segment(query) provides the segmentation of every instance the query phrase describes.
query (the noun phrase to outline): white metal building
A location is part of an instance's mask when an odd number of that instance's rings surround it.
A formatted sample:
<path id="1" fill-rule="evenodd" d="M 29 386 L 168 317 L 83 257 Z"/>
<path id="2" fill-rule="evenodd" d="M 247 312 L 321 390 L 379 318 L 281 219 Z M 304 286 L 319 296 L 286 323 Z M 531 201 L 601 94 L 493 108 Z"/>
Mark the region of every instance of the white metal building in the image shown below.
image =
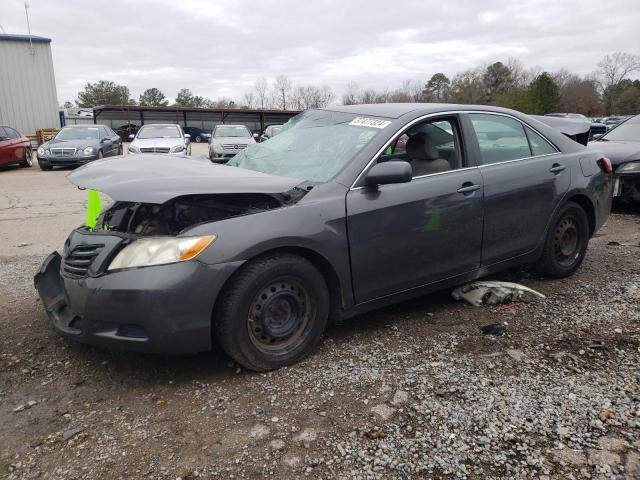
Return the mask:
<path id="1" fill-rule="evenodd" d="M 34 133 L 39 128 L 60 127 L 59 112 L 51 49 L 51 39 L 42 37 L 22 35 L 0 34 L 0 124 L 5 124 L 15 128 L 24 134 Z"/>

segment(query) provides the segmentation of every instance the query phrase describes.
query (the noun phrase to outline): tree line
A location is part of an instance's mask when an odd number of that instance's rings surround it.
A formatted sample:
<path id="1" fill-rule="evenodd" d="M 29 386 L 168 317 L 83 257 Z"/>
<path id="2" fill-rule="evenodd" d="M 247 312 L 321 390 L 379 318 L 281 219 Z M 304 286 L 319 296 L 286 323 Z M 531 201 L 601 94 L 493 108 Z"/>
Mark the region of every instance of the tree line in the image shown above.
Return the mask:
<path id="1" fill-rule="evenodd" d="M 350 81 L 339 99 L 328 85 L 297 85 L 284 75 L 279 75 L 270 82 L 265 78 L 259 78 L 240 99 L 221 97 L 216 100 L 193 94 L 190 89 L 184 88 L 178 91 L 173 105 L 182 107 L 299 110 L 324 107 L 337 102 L 344 104 L 404 102 L 430 102 L 497 105 L 532 114 L 558 112 L 580 113 L 590 116 L 640 113 L 640 81 L 630 79 L 631 75 L 640 70 L 640 56 L 622 52 L 616 52 L 602 57 L 593 73 L 581 76 L 564 69 L 554 72 L 542 71 L 538 68 L 526 68 L 520 60 L 514 58 L 483 65 L 457 73 L 450 78 L 442 72 L 435 73 L 425 82 L 406 80 L 398 88 L 378 90 L 362 86 Z M 136 100 L 131 97 L 128 87 L 104 79 L 95 83 L 87 83 L 75 102 L 78 107 L 91 107 L 104 104 L 154 106 L 169 106 L 169 101 L 157 87 L 146 89 Z M 65 102 L 64 109 L 73 107 L 72 102 Z"/>

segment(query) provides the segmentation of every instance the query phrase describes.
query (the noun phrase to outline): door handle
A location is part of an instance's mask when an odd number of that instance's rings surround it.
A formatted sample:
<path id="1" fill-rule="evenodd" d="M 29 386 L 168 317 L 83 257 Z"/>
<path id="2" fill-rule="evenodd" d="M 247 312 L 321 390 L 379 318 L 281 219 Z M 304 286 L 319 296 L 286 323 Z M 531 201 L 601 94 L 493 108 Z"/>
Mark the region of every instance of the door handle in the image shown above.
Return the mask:
<path id="1" fill-rule="evenodd" d="M 480 189 L 480 185 L 474 184 L 469 182 L 465 182 L 457 191 L 459 193 L 466 194 L 464 195 L 469 194 L 476 191 Z"/>
<path id="2" fill-rule="evenodd" d="M 557 163 L 556 163 L 552 165 L 552 168 L 550 168 L 549 172 L 556 174 L 557 174 L 565 170 L 566 168 L 565 166 Z"/>

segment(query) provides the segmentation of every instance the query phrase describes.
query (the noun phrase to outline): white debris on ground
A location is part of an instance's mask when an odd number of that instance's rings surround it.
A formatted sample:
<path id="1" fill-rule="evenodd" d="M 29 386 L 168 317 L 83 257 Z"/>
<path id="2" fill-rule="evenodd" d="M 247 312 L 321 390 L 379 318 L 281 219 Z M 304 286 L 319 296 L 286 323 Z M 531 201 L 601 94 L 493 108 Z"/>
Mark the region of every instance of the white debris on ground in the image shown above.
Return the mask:
<path id="1" fill-rule="evenodd" d="M 458 287 L 452 291 L 451 295 L 456 300 L 464 300 L 473 306 L 506 304 L 521 300 L 524 296 L 526 292 L 545 300 L 546 296 L 537 291 L 523 285 L 511 282 L 495 281 L 477 281 Z"/>

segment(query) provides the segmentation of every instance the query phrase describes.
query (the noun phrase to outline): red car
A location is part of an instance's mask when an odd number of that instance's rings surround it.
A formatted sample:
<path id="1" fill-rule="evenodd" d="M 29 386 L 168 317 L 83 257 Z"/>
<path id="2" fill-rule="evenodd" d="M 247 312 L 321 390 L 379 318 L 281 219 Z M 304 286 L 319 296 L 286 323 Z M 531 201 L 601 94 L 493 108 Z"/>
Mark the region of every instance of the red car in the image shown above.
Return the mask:
<path id="1" fill-rule="evenodd" d="M 8 126 L 4 126 L 0 125 L 0 165 L 18 164 L 23 167 L 32 167 L 32 147 L 29 139 L 14 129 Z"/>

